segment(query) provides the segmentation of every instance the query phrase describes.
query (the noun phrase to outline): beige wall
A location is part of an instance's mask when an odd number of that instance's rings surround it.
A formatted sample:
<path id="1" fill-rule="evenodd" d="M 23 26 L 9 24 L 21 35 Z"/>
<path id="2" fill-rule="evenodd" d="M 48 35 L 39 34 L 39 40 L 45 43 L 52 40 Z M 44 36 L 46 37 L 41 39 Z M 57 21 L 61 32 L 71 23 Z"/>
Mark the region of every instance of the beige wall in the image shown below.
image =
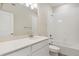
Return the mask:
<path id="1" fill-rule="evenodd" d="M 38 26 L 37 24 L 38 35 L 48 36 L 47 35 L 47 23 L 48 17 L 48 13 L 50 6 L 49 6 L 46 4 L 39 4 L 38 7 L 39 7 L 38 12 L 38 17 L 39 15 L 38 20 Z"/>
<path id="2" fill-rule="evenodd" d="M 11 4 L 6 4 L 8 3 L 4 4 L 3 5 L 1 9 L 2 10 L 13 13 L 14 17 L 14 35 L 22 35 L 31 34 L 32 33 L 32 29 L 28 28 L 23 28 L 26 27 L 32 27 L 32 17 L 31 17 L 33 12 L 31 10 L 26 7 L 19 4 L 17 4 L 14 6 Z"/>

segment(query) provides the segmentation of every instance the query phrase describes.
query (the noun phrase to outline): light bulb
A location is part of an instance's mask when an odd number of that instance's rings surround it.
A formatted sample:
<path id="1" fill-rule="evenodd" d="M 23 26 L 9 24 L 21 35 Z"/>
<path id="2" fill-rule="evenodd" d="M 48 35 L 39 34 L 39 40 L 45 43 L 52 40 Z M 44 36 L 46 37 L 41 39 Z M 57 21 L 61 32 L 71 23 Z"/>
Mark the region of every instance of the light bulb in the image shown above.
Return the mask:
<path id="1" fill-rule="evenodd" d="M 31 4 L 31 9 L 35 9 L 34 8 Z"/>
<path id="2" fill-rule="evenodd" d="M 37 4 L 33 4 L 33 7 L 36 8 L 37 8 Z"/>
<path id="3" fill-rule="evenodd" d="M 30 4 L 26 3 L 26 6 L 29 7 L 29 5 Z"/>

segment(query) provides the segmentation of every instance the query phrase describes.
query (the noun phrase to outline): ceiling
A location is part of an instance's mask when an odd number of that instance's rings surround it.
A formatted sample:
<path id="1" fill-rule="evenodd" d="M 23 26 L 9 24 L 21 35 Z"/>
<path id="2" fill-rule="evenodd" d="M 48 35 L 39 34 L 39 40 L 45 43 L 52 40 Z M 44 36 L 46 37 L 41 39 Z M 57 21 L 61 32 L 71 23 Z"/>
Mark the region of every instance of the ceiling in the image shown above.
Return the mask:
<path id="1" fill-rule="evenodd" d="M 64 4 L 67 4 L 65 3 L 41 3 L 39 4 L 50 5 L 52 7 L 56 7 L 60 6 Z"/>
<path id="2" fill-rule="evenodd" d="M 60 6 L 66 3 L 49 3 L 50 6 L 55 7 Z"/>

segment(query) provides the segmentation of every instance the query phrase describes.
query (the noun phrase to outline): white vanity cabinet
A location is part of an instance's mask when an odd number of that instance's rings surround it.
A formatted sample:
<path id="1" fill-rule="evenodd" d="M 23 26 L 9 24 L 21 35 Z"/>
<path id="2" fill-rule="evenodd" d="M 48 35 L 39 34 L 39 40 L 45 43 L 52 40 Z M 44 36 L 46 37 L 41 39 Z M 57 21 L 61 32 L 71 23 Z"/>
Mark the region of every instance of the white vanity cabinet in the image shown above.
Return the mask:
<path id="1" fill-rule="evenodd" d="M 31 47 L 25 47 L 27 48 L 23 48 L 10 53 L 5 56 L 30 56 L 31 54 Z"/>
<path id="2" fill-rule="evenodd" d="M 33 54 L 32 52 L 32 56 L 49 56 L 49 49 L 48 48 L 50 47 L 46 46 L 44 47 L 43 47 L 37 51 L 36 50 Z"/>
<path id="3" fill-rule="evenodd" d="M 32 56 L 49 56 L 49 51 L 48 40 L 43 40 L 45 41 L 42 41 L 32 46 Z"/>
<path id="4" fill-rule="evenodd" d="M 39 41 L 32 44 L 27 47 L 27 46 L 24 48 L 19 49 L 15 51 L 11 52 L 5 55 L 8 56 L 49 56 L 49 51 L 48 40 L 46 38 L 45 40 Z"/>

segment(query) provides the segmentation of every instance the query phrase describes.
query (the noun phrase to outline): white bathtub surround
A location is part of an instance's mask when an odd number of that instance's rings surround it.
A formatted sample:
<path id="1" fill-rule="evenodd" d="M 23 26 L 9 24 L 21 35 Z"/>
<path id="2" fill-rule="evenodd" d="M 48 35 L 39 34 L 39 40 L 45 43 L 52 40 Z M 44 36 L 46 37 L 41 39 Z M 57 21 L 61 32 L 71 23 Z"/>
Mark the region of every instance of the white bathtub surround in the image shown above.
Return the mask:
<path id="1" fill-rule="evenodd" d="M 49 55 L 49 54 L 48 50 L 49 52 L 48 45 L 48 38 L 47 37 L 37 36 L 32 37 L 34 38 L 29 38 L 29 37 L 17 40 L 14 40 L 2 42 L 0 44 L 0 55 L 4 55 L 11 56 L 9 55 L 14 56 L 21 56 L 34 55 Z"/>
<path id="2" fill-rule="evenodd" d="M 68 44 L 60 42 L 54 42 L 55 45 L 61 48 L 60 53 L 68 56 L 79 56 L 79 46 L 77 45 Z"/>
<path id="3" fill-rule="evenodd" d="M 61 46 L 61 53 L 65 54 L 66 55 L 79 55 L 79 50 L 78 52 L 79 48 L 79 25 L 78 27 L 79 23 L 79 10 L 78 12 L 79 8 L 79 4 L 66 4 L 59 6 L 60 7 L 53 8 L 53 12 L 50 11 L 49 15 L 50 13 L 49 17 L 48 22 L 49 20 L 48 25 L 49 32 L 48 33 L 53 35 L 54 37 L 53 36 L 54 40 L 54 44 L 57 45 Z M 52 12 L 53 16 L 50 16 Z M 54 34 L 55 33 L 57 34 Z M 66 48 L 63 48 L 64 47 Z"/>

